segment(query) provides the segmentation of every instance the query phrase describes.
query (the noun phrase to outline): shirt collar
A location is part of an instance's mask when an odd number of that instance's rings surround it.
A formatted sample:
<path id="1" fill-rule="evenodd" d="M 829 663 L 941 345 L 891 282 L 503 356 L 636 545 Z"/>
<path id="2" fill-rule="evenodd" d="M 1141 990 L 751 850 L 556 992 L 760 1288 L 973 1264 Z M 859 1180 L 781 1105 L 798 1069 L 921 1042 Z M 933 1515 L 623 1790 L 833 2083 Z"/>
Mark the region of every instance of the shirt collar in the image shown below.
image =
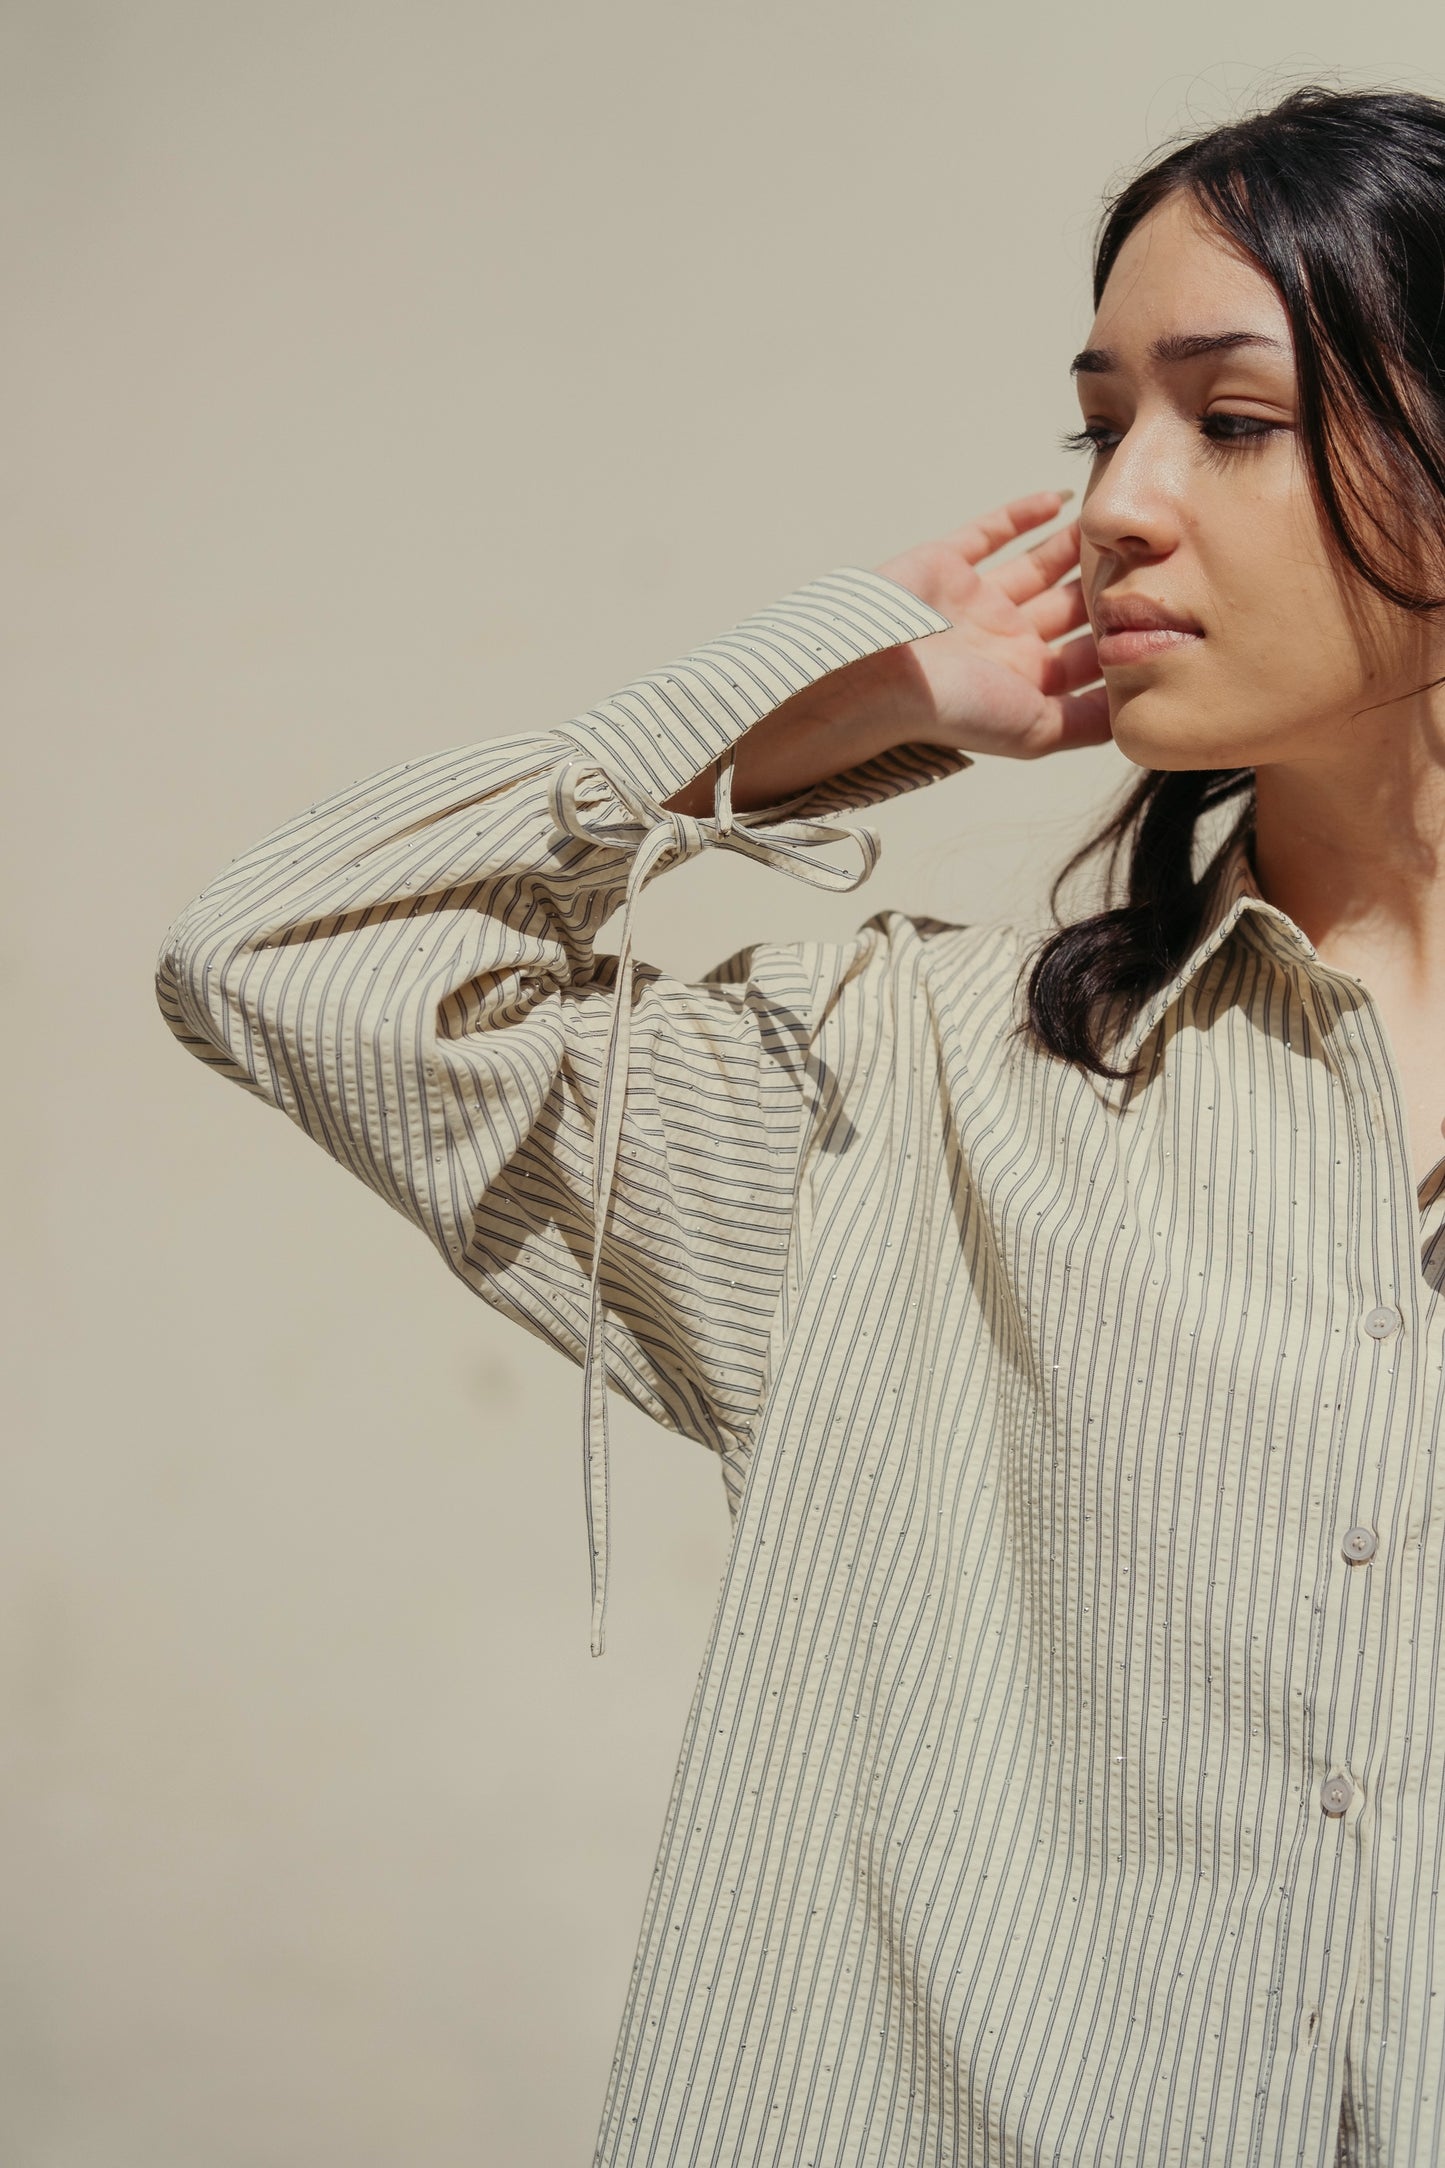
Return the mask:
<path id="1" fill-rule="evenodd" d="M 1295 921 L 1261 896 L 1253 861 L 1253 811 L 1246 814 L 1217 853 L 1202 879 L 1210 890 L 1203 928 L 1177 973 L 1148 1000 L 1114 1044 L 1113 1066 L 1131 1066 L 1150 1034 L 1200 970 L 1230 936 L 1246 913 L 1254 913 L 1305 960 L 1318 961 L 1316 949 Z"/>

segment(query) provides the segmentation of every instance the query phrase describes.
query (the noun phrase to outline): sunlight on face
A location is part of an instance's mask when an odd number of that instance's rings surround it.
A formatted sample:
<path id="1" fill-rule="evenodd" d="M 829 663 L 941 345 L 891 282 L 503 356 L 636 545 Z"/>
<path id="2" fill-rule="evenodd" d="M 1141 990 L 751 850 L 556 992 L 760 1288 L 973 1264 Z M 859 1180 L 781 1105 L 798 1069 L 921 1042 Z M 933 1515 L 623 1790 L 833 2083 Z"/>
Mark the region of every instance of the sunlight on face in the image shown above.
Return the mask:
<path id="1" fill-rule="evenodd" d="M 1113 738 L 1130 761 L 1156 769 L 1242 767 L 1327 755 L 1356 710 L 1420 682 L 1420 627 L 1335 569 L 1314 504 L 1298 439 L 1292 337 L 1283 305 L 1267 277 L 1238 255 L 1182 194 L 1158 206 L 1127 238 L 1110 274 L 1075 378 L 1084 425 L 1096 448 L 1080 514 L 1080 574 L 1108 694 Z M 1155 605 L 1198 630 L 1140 636 L 1111 631 L 1110 618 L 1140 602 Z M 1189 343 L 1239 333 L 1251 341 L 1190 353 Z"/>

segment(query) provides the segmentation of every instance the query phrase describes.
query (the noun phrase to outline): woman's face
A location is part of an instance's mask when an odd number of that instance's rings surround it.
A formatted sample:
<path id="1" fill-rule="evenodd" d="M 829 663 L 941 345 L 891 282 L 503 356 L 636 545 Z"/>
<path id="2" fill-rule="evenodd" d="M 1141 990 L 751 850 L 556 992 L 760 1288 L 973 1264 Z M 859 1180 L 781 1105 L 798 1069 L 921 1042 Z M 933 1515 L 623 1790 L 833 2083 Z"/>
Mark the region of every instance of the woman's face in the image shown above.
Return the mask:
<path id="1" fill-rule="evenodd" d="M 1292 338 L 1283 307 L 1271 283 L 1203 221 L 1187 197 L 1175 194 L 1130 233 L 1111 272 L 1075 376 L 1083 420 L 1098 444 L 1080 512 L 1081 579 L 1108 695 L 1112 735 L 1129 760 L 1156 769 L 1243 767 L 1326 756 L 1349 739 L 1354 711 L 1400 694 L 1431 676 L 1424 625 L 1335 570 L 1312 499 L 1297 435 Z M 1192 635 L 1110 636 L 1110 606 L 1142 598 L 1198 628 Z M 1240 333 L 1249 341 L 1168 359 L 1155 342 Z M 1399 726 L 1403 708 L 1364 719 Z"/>

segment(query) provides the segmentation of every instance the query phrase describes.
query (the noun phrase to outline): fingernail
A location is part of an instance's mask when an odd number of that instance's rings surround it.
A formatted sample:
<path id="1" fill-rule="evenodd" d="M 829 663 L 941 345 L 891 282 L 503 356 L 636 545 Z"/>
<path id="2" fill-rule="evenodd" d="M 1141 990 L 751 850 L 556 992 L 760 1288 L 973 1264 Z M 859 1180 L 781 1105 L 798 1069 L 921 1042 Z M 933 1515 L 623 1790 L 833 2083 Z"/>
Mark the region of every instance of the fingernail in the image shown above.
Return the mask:
<path id="1" fill-rule="evenodd" d="M 1057 492 L 1062 502 L 1067 501 L 1073 498 L 1075 494 L 1075 490 L 1071 487 Z"/>

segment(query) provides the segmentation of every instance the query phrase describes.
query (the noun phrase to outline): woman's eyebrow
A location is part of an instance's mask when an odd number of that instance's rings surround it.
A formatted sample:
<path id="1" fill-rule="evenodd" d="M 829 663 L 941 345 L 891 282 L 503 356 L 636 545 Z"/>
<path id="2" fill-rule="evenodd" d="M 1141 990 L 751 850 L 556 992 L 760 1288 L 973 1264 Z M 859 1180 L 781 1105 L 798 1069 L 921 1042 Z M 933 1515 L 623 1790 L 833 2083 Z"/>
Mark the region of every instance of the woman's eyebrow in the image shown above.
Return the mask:
<path id="1" fill-rule="evenodd" d="M 1289 352 L 1283 342 L 1263 334 L 1246 331 L 1224 331 L 1216 333 L 1173 333 L 1161 335 L 1149 348 L 1149 358 L 1159 362 L 1176 362 L 1195 358 L 1204 354 L 1245 346 L 1265 347 L 1280 352 Z M 1070 375 L 1114 373 L 1120 366 L 1114 350 L 1104 347 L 1082 349 L 1070 363 Z"/>

